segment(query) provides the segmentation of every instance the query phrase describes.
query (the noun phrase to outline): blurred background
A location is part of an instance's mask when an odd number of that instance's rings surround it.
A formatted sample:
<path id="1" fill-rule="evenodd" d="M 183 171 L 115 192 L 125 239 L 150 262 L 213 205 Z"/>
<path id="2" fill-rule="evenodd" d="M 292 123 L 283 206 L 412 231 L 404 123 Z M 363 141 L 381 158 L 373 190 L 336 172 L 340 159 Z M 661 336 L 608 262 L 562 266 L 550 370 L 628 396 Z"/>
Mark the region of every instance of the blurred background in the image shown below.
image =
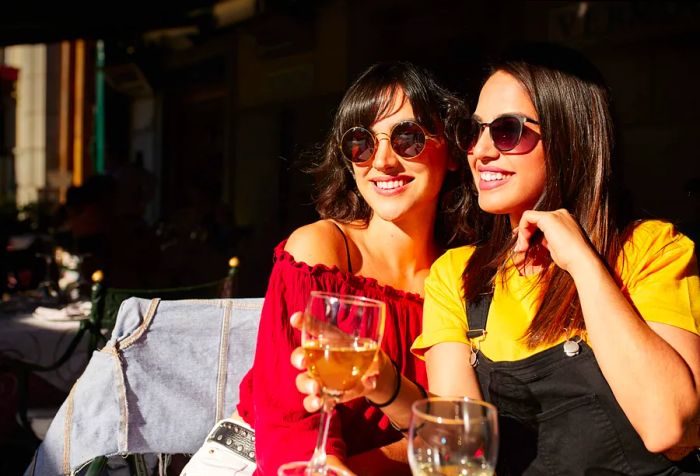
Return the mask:
<path id="1" fill-rule="evenodd" d="M 341 97 L 352 80 L 372 63 L 383 60 L 410 60 L 433 70 L 442 82 L 475 103 L 486 62 L 506 47 L 524 41 L 550 41 L 578 49 L 600 68 L 612 90 L 626 198 L 637 216 L 668 218 L 697 241 L 700 236 L 700 149 L 696 143 L 700 126 L 700 2 L 514 1 L 469 2 L 462 0 L 278 0 L 43 2 L 5 2 L 0 13 L 0 350 L 0 475 L 22 474 L 38 441 L 91 354 L 82 340 L 75 352 L 65 350 L 89 316 L 91 272 L 100 269 L 108 286 L 137 289 L 191 286 L 226 277 L 230 256 L 239 256 L 236 295 L 263 296 L 271 265 L 272 248 L 298 226 L 317 219 L 312 203 L 312 181 L 302 170 L 325 137 Z M 68 351 L 71 359 L 49 372 L 23 380 L 15 376 L 17 367 L 2 368 L 3 360 L 24 360 L 47 365 Z M 18 426 L 17 409 L 27 405 L 32 432 Z"/>
<path id="2" fill-rule="evenodd" d="M 311 201 L 311 179 L 301 172 L 303 155 L 324 139 L 339 100 L 352 79 L 373 62 L 391 59 L 411 60 L 430 68 L 450 87 L 475 100 L 485 61 L 510 43 L 546 39 L 582 50 L 603 72 L 612 89 L 619 126 L 619 149 L 625 163 L 624 180 L 629 198 L 638 214 L 668 218 L 697 237 L 700 163 L 696 141 L 700 127 L 699 102 L 700 2 L 593 2 L 549 1 L 491 2 L 392 0 L 202 0 L 167 2 L 11 2 L 0 15 L 0 218 L 0 263 L 12 286 L 34 286 L 45 271 L 22 270 L 22 249 L 34 256 L 51 242 L 82 256 L 86 270 L 105 269 L 112 284 L 125 287 L 180 286 L 223 277 L 229 255 L 240 256 L 240 296 L 258 296 L 264 293 L 273 246 L 296 227 L 316 218 Z"/>

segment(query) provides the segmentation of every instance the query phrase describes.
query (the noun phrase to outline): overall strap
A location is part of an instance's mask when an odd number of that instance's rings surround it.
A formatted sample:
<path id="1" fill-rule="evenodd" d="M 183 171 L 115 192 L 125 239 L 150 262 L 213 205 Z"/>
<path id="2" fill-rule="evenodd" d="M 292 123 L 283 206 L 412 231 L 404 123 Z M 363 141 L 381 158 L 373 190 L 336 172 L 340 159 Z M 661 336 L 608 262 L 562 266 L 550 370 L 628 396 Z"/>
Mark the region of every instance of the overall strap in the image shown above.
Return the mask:
<path id="1" fill-rule="evenodd" d="M 345 234 L 339 225 L 333 221 L 331 221 L 336 227 L 340 233 L 343 238 L 345 246 L 347 263 L 347 268 L 349 273 L 352 273 L 352 265 L 350 255 L 349 247 L 347 238 Z"/>
<path id="2" fill-rule="evenodd" d="M 472 339 L 483 336 L 485 333 L 486 324 L 489 310 L 493 296 L 490 292 L 489 294 L 483 295 L 477 300 L 467 303 L 467 318 L 469 330 L 467 333 L 467 338 Z"/>

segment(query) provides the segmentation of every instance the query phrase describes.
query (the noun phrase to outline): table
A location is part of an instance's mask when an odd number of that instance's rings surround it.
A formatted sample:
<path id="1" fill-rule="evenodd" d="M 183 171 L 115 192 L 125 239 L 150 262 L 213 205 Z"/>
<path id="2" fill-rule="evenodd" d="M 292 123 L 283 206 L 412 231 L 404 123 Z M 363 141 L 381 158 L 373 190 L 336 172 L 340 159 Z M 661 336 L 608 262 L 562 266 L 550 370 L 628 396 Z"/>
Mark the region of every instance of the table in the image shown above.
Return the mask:
<path id="1" fill-rule="evenodd" d="M 47 365 L 54 363 L 63 353 L 79 329 L 80 321 L 50 321 L 35 316 L 30 312 L 25 311 L 14 313 L 0 313 L 0 354 L 8 357 L 38 364 Z M 85 335 L 67 362 L 55 370 L 46 372 L 37 372 L 36 375 L 61 390 L 68 392 L 73 384 L 82 373 L 87 363 L 87 338 Z"/>

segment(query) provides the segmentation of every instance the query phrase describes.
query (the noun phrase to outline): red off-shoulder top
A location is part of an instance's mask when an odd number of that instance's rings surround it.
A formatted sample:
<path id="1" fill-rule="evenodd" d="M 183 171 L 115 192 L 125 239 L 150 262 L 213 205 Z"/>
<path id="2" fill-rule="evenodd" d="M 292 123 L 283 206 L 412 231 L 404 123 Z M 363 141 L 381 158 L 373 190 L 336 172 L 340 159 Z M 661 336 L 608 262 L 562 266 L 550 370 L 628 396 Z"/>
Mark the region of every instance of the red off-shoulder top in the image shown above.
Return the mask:
<path id="1" fill-rule="evenodd" d="M 363 296 L 384 301 L 387 306 L 385 331 L 381 347 L 398 365 L 404 375 L 427 388 L 427 380 L 424 363 L 411 354 L 410 347 L 420 333 L 423 301 L 421 296 L 379 284 L 375 279 L 352 275 L 337 268 L 320 265 L 311 266 L 295 260 L 284 248 L 285 241 L 274 249 L 274 263 L 265 298 L 258 335 L 256 353 L 253 366 L 240 385 L 240 402 L 237 408 L 239 413 L 256 431 L 256 444 L 257 474 L 274 476 L 281 463 L 310 459 L 316 442 L 319 422 L 319 413 L 308 414 L 303 407 L 303 395 L 296 389 L 295 379 L 299 372 L 290 363 L 290 352 L 300 345 L 300 332 L 290 326 L 289 318 L 294 312 L 303 310 L 311 290 L 320 290 Z M 389 444 L 401 438 L 401 434 L 391 426 L 387 417 L 378 409 L 369 405 L 364 398 L 355 400 L 336 406 L 331 424 L 326 452 L 341 459 Z"/>

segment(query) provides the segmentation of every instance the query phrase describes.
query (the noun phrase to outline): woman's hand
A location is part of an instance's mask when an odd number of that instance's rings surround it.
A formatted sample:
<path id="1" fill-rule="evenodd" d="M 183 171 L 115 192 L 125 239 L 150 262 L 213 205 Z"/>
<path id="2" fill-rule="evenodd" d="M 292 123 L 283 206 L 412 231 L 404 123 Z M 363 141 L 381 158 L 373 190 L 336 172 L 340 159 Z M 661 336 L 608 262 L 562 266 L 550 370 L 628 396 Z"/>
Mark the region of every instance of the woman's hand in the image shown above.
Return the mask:
<path id="1" fill-rule="evenodd" d="M 307 364 L 305 360 L 305 352 L 302 347 L 298 347 L 291 353 L 291 362 L 294 367 L 304 372 L 300 373 L 296 378 L 296 385 L 298 390 L 302 393 L 307 395 L 304 399 L 303 403 L 306 411 L 311 412 L 318 411 L 321 407 L 322 403 L 320 383 L 307 372 Z M 343 402 L 364 396 L 370 397 L 374 393 L 378 386 L 377 384 L 380 373 L 385 376 L 387 372 L 383 371 L 388 365 L 388 376 L 394 372 L 392 364 L 386 355 L 380 350 L 374 360 L 370 367 L 356 386 L 351 389 L 345 391 L 339 401 Z M 303 315 L 300 311 L 292 315 L 290 319 L 291 325 L 299 330 L 302 327 Z"/>
<path id="2" fill-rule="evenodd" d="M 529 210 L 524 212 L 519 222 L 515 252 L 525 252 L 536 245 L 530 242 L 539 230 L 543 236 L 539 244 L 549 251 L 551 257 L 555 264 L 571 274 L 577 264 L 589 262 L 593 259 L 600 259 L 574 217 L 565 208 L 553 211 L 539 211 Z"/>

